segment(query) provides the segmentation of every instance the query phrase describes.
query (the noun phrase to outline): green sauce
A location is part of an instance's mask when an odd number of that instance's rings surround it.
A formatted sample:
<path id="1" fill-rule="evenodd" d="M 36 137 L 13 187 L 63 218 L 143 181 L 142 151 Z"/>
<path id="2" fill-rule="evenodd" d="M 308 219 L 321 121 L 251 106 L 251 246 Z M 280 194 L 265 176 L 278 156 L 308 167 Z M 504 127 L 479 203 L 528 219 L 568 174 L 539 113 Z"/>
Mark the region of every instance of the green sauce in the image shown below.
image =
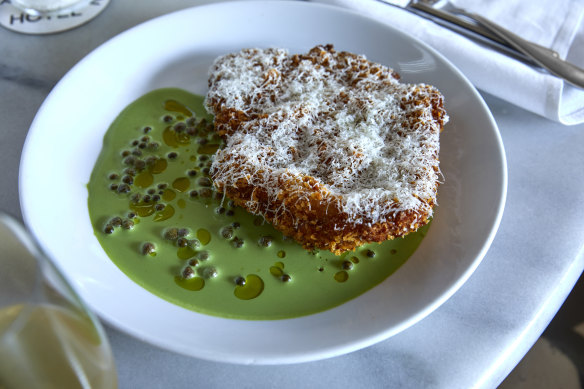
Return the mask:
<path id="1" fill-rule="evenodd" d="M 89 193 L 88 204 L 91 221 L 98 240 L 112 261 L 132 280 L 156 295 L 178 305 L 201 313 L 223 317 L 254 320 L 291 318 L 320 312 L 339 305 L 363 293 L 381 282 L 399 268 L 416 249 L 426 233 L 428 226 L 403 238 L 362 247 L 355 251 L 338 256 L 324 251 L 308 251 L 292 240 L 284 237 L 269 224 L 233 204 L 214 190 L 208 174 L 212 155 L 222 143 L 212 130 L 212 119 L 202 107 L 203 98 L 179 89 L 169 88 L 151 92 L 132 103 L 116 118 L 105 136 L 103 148 L 92 173 L 88 188 Z"/>

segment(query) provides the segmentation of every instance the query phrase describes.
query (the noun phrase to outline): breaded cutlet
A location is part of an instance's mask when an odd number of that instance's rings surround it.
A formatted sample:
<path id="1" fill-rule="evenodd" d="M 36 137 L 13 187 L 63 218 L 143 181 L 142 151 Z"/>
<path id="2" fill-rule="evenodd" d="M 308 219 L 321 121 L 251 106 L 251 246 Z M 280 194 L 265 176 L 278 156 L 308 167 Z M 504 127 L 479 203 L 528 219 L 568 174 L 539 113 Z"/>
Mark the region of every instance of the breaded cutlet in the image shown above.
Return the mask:
<path id="1" fill-rule="evenodd" d="M 325 249 L 338 254 L 370 242 L 380 242 L 402 236 L 416 230 L 431 219 L 440 177 L 439 164 L 439 135 L 448 119 L 440 92 L 433 85 L 400 83 L 398 74 L 388 67 L 369 61 L 363 56 L 334 50 L 333 45 L 315 46 L 306 54 L 290 54 L 284 49 L 246 49 L 219 57 L 210 69 L 209 89 L 205 102 L 207 110 L 215 116 L 215 129 L 225 142 L 225 147 L 215 154 L 210 173 L 217 189 L 249 212 L 262 216 L 285 235 L 291 237 L 308 249 Z"/>

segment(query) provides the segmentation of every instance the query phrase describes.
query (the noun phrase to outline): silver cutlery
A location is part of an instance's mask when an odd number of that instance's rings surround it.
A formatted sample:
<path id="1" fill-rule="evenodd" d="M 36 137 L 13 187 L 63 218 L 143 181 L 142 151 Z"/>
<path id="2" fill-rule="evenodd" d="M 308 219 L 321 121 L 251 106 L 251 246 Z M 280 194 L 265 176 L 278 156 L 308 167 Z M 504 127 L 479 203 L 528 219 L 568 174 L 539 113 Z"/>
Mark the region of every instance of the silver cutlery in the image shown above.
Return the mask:
<path id="1" fill-rule="evenodd" d="M 584 88 L 584 70 L 562 59 L 557 52 L 522 38 L 506 29 L 479 15 L 454 6 L 446 0 L 378 0 L 402 8 L 466 36 L 479 41 L 514 58 L 537 68 L 542 69 L 580 88 Z"/>

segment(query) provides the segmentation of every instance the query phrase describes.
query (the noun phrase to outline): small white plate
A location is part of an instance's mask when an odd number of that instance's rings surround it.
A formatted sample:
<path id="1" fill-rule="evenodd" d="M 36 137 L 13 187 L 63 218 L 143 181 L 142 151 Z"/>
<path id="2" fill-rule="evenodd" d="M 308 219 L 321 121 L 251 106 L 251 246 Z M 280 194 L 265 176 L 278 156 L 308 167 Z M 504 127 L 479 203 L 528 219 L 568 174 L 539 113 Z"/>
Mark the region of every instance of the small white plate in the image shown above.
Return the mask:
<path id="1" fill-rule="evenodd" d="M 174 351 L 210 360 L 250 364 L 271 364 L 292 363 L 326 358 L 356 350 L 386 339 L 419 321 L 443 303 L 465 282 L 481 261 L 495 235 L 504 207 L 507 180 L 504 150 L 495 122 L 480 96 L 464 76 L 438 53 L 403 33 L 358 15 L 335 8 L 310 3 L 280 2 L 223 3 L 193 8 L 160 17 L 131 29 L 103 44 L 73 68 L 52 91 L 40 109 L 30 129 L 23 153 L 20 174 L 20 193 L 25 221 L 44 249 L 56 262 L 83 298 L 105 321 L 143 340 Z M 301 318 L 272 321 L 240 321 L 207 316 L 187 310 L 154 296 L 125 276 L 107 257 L 94 235 L 88 215 L 86 185 L 109 125 L 125 106 L 148 91 L 162 87 L 175 86 L 200 94 L 206 93 L 208 67 L 218 55 L 248 47 L 284 47 L 297 54 L 323 43 L 333 43 L 336 49 L 358 53 L 397 70 L 405 82 L 424 82 L 437 86 L 445 96 L 450 122 L 442 134 L 440 158 L 445 181 L 439 190 L 437 212 L 428 234 L 417 251 L 396 273 L 368 292 L 334 309 Z"/>

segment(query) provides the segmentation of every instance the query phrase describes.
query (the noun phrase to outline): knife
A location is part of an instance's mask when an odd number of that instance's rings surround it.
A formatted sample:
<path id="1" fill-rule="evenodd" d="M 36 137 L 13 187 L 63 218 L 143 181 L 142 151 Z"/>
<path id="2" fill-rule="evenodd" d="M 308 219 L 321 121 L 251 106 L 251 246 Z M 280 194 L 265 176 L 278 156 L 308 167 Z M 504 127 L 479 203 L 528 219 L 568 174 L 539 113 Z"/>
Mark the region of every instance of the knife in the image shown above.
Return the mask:
<path id="1" fill-rule="evenodd" d="M 555 51 L 524 39 L 504 28 L 477 14 L 469 12 L 454 6 L 446 0 L 377 0 L 385 3 L 402 8 L 461 34 L 485 44 L 529 65 L 546 71 L 562 79 L 579 88 L 584 88 L 584 70 L 560 58 L 559 54 Z"/>

